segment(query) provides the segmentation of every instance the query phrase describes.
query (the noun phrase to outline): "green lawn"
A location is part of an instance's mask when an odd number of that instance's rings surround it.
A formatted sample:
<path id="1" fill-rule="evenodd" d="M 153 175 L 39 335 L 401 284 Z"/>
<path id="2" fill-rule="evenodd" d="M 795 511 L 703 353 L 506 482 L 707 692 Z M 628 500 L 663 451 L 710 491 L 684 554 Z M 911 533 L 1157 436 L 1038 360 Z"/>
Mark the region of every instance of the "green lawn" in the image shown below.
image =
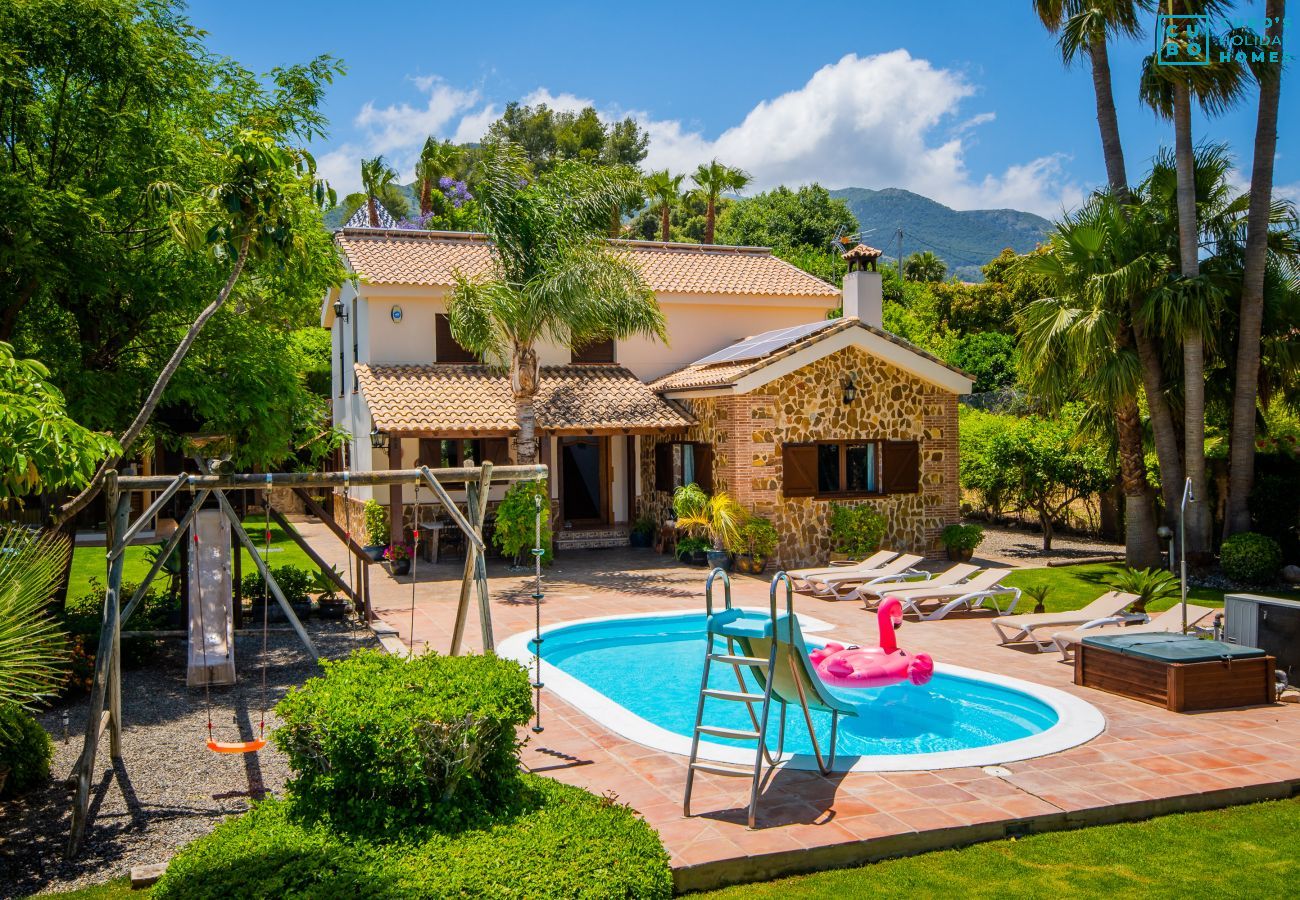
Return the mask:
<path id="1" fill-rule="evenodd" d="M 121 877 L 108 882 L 74 890 L 41 896 L 49 896 L 63 898 L 63 900 L 128 900 L 128 898 L 147 898 L 151 892 L 148 888 L 134 892 L 130 885 L 129 877 Z"/>
<path id="2" fill-rule="evenodd" d="M 78 597 L 88 592 L 91 578 L 97 578 L 102 583 L 106 580 L 105 567 L 105 549 L 101 547 L 79 547 L 75 549 L 70 578 L 69 597 Z M 312 571 L 317 568 L 301 549 L 289 539 L 279 527 L 273 523 L 271 529 L 272 543 L 269 559 L 272 567 L 290 564 Z M 124 581 L 138 583 L 148 572 L 150 564 L 146 557 L 148 545 L 137 545 L 127 548 L 124 570 Z M 263 545 L 265 522 L 260 518 L 249 518 L 244 521 L 244 529 L 259 549 Z M 241 550 L 243 572 L 247 574 L 255 571 L 255 565 L 247 551 Z M 166 582 L 161 575 L 154 583 L 160 587 Z"/>
<path id="3" fill-rule="evenodd" d="M 1123 567 L 1119 562 L 1058 567 L 1017 570 L 1004 579 L 1006 585 L 1023 589 L 1028 585 L 1049 584 L 1052 589 L 1046 600 L 1047 611 L 1068 611 L 1080 608 L 1113 588 L 1110 583 Z M 1194 587 L 1189 590 L 1189 601 L 1204 606 L 1222 607 L 1224 592 L 1206 588 Z M 1030 612 L 1034 601 L 1027 596 L 1022 599 L 1017 611 Z M 1175 600 L 1153 603 L 1151 611 L 1160 611 L 1174 605 Z"/>
<path id="4" fill-rule="evenodd" d="M 1294 839 L 1300 822 L 1300 800 L 1286 800 L 1213 811 L 1166 816 L 1148 821 L 1037 835 L 887 861 L 866 866 L 725 889 L 695 896 L 752 900 L 842 897 L 951 897 L 972 898 L 1037 897 L 1293 897 L 1300 882 L 1300 843 Z"/>

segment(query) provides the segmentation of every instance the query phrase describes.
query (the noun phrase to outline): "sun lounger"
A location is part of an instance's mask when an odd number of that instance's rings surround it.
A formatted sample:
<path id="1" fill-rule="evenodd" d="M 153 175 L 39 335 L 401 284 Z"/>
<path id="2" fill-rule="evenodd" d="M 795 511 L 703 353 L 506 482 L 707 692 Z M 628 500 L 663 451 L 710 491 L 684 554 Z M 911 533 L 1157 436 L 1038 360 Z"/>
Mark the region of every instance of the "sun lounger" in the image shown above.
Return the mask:
<path id="1" fill-rule="evenodd" d="M 904 554 L 879 567 L 872 569 L 849 569 L 839 570 L 831 574 L 820 574 L 806 579 L 807 588 L 814 596 L 826 599 L 838 599 L 837 589 L 844 585 L 893 581 L 901 581 L 907 578 L 930 579 L 930 573 L 914 568 L 917 564 L 923 561 L 923 557 L 913 554 Z"/>
<path id="2" fill-rule="evenodd" d="M 1069 661 L 1077 644 L 1086 636 L 1114 633 L 1131 634 L 1158 632 L 1181 632 L 1183 615 L 1179 604 L 1175 606 L 1159 614 L 1144 624 L 1124 626 L 1115 625 L 1087 627 L 1061 632 L 1053 635 L 1053 641 L 1061 653 L 1064 660 Z M 1210 629 L 1198 626 L 1199 623 L 1216 613 L 1218 609 L 1187 604 L 1186 619 L 1189 625 L 1196 633 L 1209 633 Z"/>
<path id="3" fill-rule="evenodd" d="M 1008 568 L 986 569 L 966 581 L 955 585 L 932 587 L 926 584 L 889 590 L 885 596 L 898 598 L 903 605 L 905 613 L 909 612 L 924 620 L 940 620 L 953 610 L 961 606 L 973 609 L 991 600 L 995 613 L 1000 616 L 1011 614 L 1019 600 L 1021 592 L 1016 588 L 1002 586 L 1001 581 L 1014 570 Z M 1005 610 L 1000 607 L 997 597 L 1010 596 L 1012 600 Z M 928 614 L 923 611 L 924 606 L 936 603 L 942 605 Z"/>
<path id="4" fill-rule="evenodd" d="M 838 564 L 833 563 L 825 567 L 816 567 L 794 570 L 786 572 L 798 588 L 801 582 L 806 582 L 809 577 L 821 575 L 831 575 L 848 571 L 874 569 L 884 565 L 900 555 L 897 551 L 883 549 L 860 561 L 848 561 Z"/>
<path id="5" fill-rule="evenodd" d="M 1040 652 L 1050 650 L 1053 644 L 1050 638 L 1043 640 L 1036 637 L 1035 632 L 1050 629 L 1054 631 L 1070 627 L 1089 628 L 1109 624 L 1119 623 L 1131 618 L 1122 611 L 1139 599 L 1137 595 L 1111 590 L 1080 609 L 1069 611 L 1023 615 L 995 620 L 991 623 L 998 635 L 1000 644 L 1005 645 L 1027 641 L 1035 644 Z"/>
<path id="6" fill-rule="evenodd" d="M 979 566 L 966 563 L 960 563 L 932 576 L 923 582 L 915 581 L 907 581 L 900 577 L 881 579 L 862 584 L 839 584 L 833 585 L 839 600 L 862 600 L 866 609 L 874 610 L 884 596 L 893 594 L 900 590 L 907 590 L 920 587 L 933 588 L 955 586 L 960 584 L 979 571 Z"/>

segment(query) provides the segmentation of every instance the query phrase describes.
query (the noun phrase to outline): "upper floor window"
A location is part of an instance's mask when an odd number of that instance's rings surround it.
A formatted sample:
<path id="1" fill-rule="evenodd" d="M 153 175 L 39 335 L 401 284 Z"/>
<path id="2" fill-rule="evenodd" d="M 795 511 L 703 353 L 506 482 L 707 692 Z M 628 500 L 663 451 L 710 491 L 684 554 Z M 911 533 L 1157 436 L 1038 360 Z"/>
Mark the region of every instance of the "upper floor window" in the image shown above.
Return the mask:
<path id="1" fill-rule="evenodd" d="M 436 361 L 440 363 L 473 363 L 478 362 L 477 357 L 458 343 L 452 335 L 448 314 L 435 314 L 435 345 Z"/>
<path id="2" fill-rule="evenodd" d="M 574 348 L 572 352 L 572 364 L 590 364 L 615 363 L 615 343 L 613 339 L 594 341 L 579 348 Z"/>

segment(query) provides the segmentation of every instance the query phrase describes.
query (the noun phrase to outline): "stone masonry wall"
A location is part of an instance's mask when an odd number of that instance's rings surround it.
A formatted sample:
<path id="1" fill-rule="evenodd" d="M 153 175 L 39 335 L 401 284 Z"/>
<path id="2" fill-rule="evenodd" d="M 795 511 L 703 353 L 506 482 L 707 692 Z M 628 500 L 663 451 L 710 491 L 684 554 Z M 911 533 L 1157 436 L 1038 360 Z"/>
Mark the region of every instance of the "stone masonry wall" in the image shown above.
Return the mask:
<path id="1" fill-rule="evenodd" d="M 849 347 L 780 378 L 748 395 L 690 400 L 691 411 L 699 421 L 683 438 L 714 445 L 714 487 L 730 491 L 748 510 L 771 518 L 780 536 L 778 563 L 788 568 L 825 561 L 830 553 L 829 515 L 831 501 L 813 498 L 786 498 L 779 489 L 782 482 L 781 445 L 786 442 L 859 439 L 918 440 L 920 447 L 920 492 L 840 501 L 875 506 L 887 520 L 885 546 L 902 551 L 935 554 L 940 550 L 938 535 L 945 525 L 958 520 L 957 397 L 857 349 Z M 662 521 L 672 501 L 666 493 L 653 491 L 654 440 L 642 441 L 642 509 Z M 842 403 L 842 381 L 849 372 L 856 374 L 858 395 L 853 404 Z"/>

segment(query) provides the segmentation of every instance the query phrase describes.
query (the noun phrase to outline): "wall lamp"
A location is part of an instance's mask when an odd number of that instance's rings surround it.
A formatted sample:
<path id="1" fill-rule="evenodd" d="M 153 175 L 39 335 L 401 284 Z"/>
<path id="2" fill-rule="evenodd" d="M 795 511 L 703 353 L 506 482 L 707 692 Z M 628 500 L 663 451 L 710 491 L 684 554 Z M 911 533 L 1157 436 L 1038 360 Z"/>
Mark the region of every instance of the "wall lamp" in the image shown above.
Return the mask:
<path id="1" fill-rule="evenodd" d="M 842 402 L 846 405 L 853 403 L 857 395 L 857 375 L 851 372 L 846 375 L 842 381 Z"/>
<path id="2" fill-rule="evenodd" d="M 382 450 L 387 449 L 389 445 L 389 436 L 387 432 L 380 431 L 375 425 L 370 432 L 370 441 L 373 449 Z"/>
<path id="3" fill-rule="evenodd" d="M 346 323 L 349 319 L 346 306 L 341 300 L 336 300 L 333 304 L 333 309 L 337 318 Z"/>

